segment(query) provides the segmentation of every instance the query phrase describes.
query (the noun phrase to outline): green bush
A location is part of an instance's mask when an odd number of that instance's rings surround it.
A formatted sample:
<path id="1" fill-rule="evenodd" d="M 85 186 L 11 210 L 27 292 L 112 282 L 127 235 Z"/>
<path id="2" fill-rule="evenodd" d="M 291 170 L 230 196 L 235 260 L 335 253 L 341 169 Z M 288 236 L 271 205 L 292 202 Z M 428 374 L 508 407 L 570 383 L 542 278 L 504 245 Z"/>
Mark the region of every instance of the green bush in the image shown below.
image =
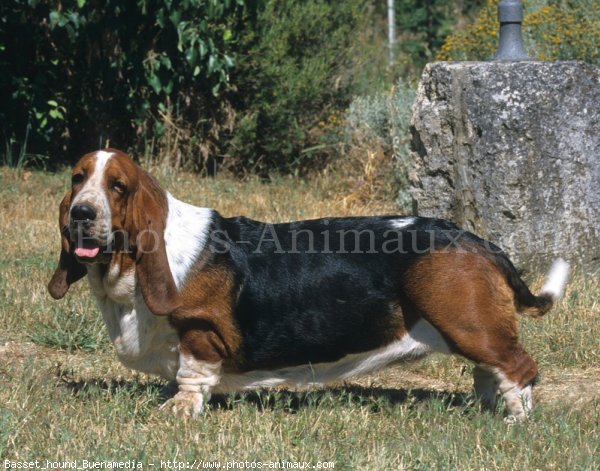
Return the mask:
<path id="1" fill-rule="evenodd" d="M 444 0 L 395 0 L 396 21 L 399 38 L 397 48 L 399 76 L 404 77 L 409 76 L 417 79 L 426 63 L 434 59 L 445 39 L 460 23 L 467 19 L 483 5 L 486 0 L 455 0 L 451 2 Z M 382 6 L 386 2 L 379 2 Z"/>
<path id="2" fill-rule="evenodd" d="M 10 0 L 0 4 L 0 98 L 5 106 L 0 110 L 1 140 L 5 163 L 22 164 L 33 154 L 49 155 L 51 163 L 69 162 L 86 151 L 106 145 L 161 154 L 168 162 L 202 168 L 209 159 L 237 171 L 267 173 L 273 170 L 290 171 L 319 164 L 325 145 L 317 123 L 349 103 L 359 68 L 360 34 L 355 33 L 370 28 L 372 0 L 341 2 L 330 0 L 150 0 L 93 2 L 88 0 Z"/>
<path id="3" fill-rule="evenodd" d="M 337 110 L 346 107 L 351 100 L 361 55 L 357 32 L 366 29 L 370 20 L 367 0 L 344 2 L 321 0 L 289 0 L 287 1 L 268 1 L 259 9 L 252 31 L 243 36 L 241 48 L 245 53 L 239 57 L 231 78 L 239 90 L 231 102 L 237 111 L 235 131 L 227 149 L 228 162 L 237 167 L 256 170 L 263 173 L 273 169 L 291 171 L 318 165 L 324 153 L 316 151 L 324 149 L 326 138 L 317 125 Z"/>
<path id="4" fill-rule="evenodd" d="M 159 114 L 175 113 L 196 126 L 199 134 L 207 133 L 206 117 L 220 109 L 221 97 L 229 83 L 233 52 L 244 11 L 244 0 L 141 0 L 126 2 L 115 0 L 100 2 L 84 0 L 8 0 L 0 3 L 0 99 L 3 105 L 0 111 L 1 141 L 5 145 L 4 160 L 14 160 L 13 155 L 43 154 L 60 163 L 109 142 L 114 146 L 127 147 L 141 140 L 161 135 L 164 131 Z"/>
<path id="5" fill-rule="evenodd" d="M 581 60 L 593 64 L 600 65 L 600 3 L 594 0 L 571 0 L 567 1 L 537 0 L 525 1 L 524 38 L 527 49 L 531 57 L 541 60 Z M 455 33 L 447 38 L 438 56 L 438 60 L 487 60 L 493 56 L 498 46 L 498 31 L 497 8 L 498 0 L 488 0 L 476 19 L 464 29 Z"/>
<path id="6" fill-rule="evenodd" d="M 0 162 L 21 166 L 46 157 L 50 163 L 68 163 L 87 151 L 109 144 L 132 151 L 135 155 L 157 156 L 166 164 L 200 169 L 216 163 L 239 173 L 297 172 L 324 165 L 340 146 L 332 121 L 343 114 L 354 96 L 388 89 L 393 75 L 387 68 L 386 17 L 385 2 L 371 0 L 139 0 L 124 2 L 117 0 L 7 0 L 0 3 Z M 418 2 L 414 0 L 396 0 L 399 56 L 395 75 L 417 75 L 422 65 L 434 54 L 451 24 L 471 11 L 481 0 Z"/>
<path id="7" fill-rule="evenodd" d="M 397 202 L 400 209 L 408 213 L 412 210 L 412 201 L 408 192 L 409 184 L 409 171 L 411 167 L 410 150 L 411 135 L 410 130 L 410 124 L 412 113 L 412 107 L 416 94 L 415 88 L 401 80 L 391 90 L 357 98 L 353 100 L 346 114 L 345 121 L 345 144 L 364 157 L 379 146 L 386 155 L 392 157 L 378 164 L 387 167 L 378 178 L 392 178 L 394 182 L 393 187 L 399 190 Z"/>

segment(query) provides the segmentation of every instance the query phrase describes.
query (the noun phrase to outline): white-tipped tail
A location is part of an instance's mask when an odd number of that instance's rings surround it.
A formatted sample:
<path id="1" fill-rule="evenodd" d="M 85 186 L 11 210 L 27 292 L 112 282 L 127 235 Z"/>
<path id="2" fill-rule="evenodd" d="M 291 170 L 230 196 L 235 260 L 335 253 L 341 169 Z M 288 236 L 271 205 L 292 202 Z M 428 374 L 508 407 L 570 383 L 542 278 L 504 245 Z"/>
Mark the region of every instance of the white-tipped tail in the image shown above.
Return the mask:
<path id="1" fill-rule="evenodd" d="M 545 283 L 541 291 L 541 294 L 550 295 L 553 301 L 557 300 L 562 296 L 569 276 L 570 268 L 569 264 L 561 258 L 557 258 L 554 262 L 549 272 Z"/>

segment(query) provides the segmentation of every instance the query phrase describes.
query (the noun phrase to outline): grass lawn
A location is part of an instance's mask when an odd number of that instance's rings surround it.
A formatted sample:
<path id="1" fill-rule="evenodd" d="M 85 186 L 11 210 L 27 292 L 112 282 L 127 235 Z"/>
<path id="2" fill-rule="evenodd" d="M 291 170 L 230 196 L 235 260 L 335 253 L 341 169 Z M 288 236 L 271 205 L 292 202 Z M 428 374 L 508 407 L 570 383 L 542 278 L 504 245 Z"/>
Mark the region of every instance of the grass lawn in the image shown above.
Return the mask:
<path id="1" fill-rule="evenodd" d="M 74 285 L 63 301 L 52 301 L 45 288 L 57 260 L 59 245 L 56 209 L 69 181 L 68 173 L 26 172 L 0 168 L 0 458 L 5 468 L 26 460 L 40 460 L 39 467 L 69 468 L 65 460 L 138 460 L 147 469 L 165 469 L 176 462 L 188 461 L 197 470 L 221 465 L 223 469 L 264 469 L 283 459 L 288 465 L 343 469 L 459 469 L 463 470 L 556 469 L 600 469 L 600 272 L 591 266 L 579 266 L 558 306 L 542 320 L 521 319 L 523 343 L 540 365 L 541 382 L 534 390 L 536 407 L 529 423 L 510 427 L 502 421 L 502 414 L 481 413 L 471 400 L 471 366 L 460 358 L 438 356 L 323 390 L 303 392 L 276 390 L 214 398 L 201 420 L 181 420 L 157 409 L 164 397 L 163 382 L 153 377 L 135 374 L 119 364 L 85 282 Z M 393 202 L 370 199 L 335 175 L 324 175 L 308 181 L 282 178 L 267 184 L 253 180 L 241 182 L 223 177 L 204 179 L 188 175 L 158 172 L 164 185 L 178 197 L 194 204 L 215 207 L 225 216 L 240 214 L 273 222 L 330 215 L 395 213 Z M 540 287 L 542 279 L 533 279 L 533 286 Z"/>

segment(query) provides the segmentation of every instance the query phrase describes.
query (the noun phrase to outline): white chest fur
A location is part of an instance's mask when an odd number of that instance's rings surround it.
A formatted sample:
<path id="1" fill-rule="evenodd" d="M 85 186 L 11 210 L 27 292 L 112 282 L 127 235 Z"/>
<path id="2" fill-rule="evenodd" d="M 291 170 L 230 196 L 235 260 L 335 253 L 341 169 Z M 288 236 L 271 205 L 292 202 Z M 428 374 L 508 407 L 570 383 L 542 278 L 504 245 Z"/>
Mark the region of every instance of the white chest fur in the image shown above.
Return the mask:
<path id="1" fill-rule="evenodd" d="M 102 276 L 96 265 L 88 267 L 88 277 L 91 289 L 96 298 L 111 339 L 121 362 L 128 367 L 143 372 L 158 375 L 170 380 L 175 380 L 179 362 L 179 337 L 165 317 L 157 317 L 148 310 L 139 291 L 136 287 L 134 270 L 124 274 L 116 273 L 114 268 Z"/>

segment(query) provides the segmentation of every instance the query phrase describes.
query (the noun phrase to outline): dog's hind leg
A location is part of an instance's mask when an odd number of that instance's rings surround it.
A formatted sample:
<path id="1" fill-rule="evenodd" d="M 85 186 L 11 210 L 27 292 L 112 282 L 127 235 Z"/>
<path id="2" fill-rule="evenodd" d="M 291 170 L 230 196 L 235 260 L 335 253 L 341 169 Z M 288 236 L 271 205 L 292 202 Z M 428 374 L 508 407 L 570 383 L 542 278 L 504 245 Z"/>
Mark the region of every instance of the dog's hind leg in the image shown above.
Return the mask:
<path id="1" fill-rule="evenodd" d="M 508 412 L 507 422 L 521 422 L 525 420 L 533 408 L 532 387 L 537 375 L 538 370 L 535 362 L 519 344 L 514 351 L 510 359 L 501 366 L 495 370 L 495 375 L 499 383 L 499 389 L 505 401 Z"/>
<path id="2" fill-rule="evenodd" d="M 416 263 L 408 274 L 405 288 L 408 299 L 421 315 L 439 331 L 452 351 L 476 363 L 475 378 L 476 392 L 487 406 L 493 406 L 495 400 L 496 384 L 505 400 L 510 421 L 524 421 L 532 406 L 531 386 L 537 375 L 537 366 L 519 343 L 515 296 L 505 277 L 490 260 L 477 254 L 445 252 L 426 256 Z"/>
<path id="3" fill-rule="evenodd" d="M 475 392 L 476 396 L 481 400 L 483 408 L 490 410 L 495 408 L 498 389 L 502 395 L 505 401 L 508 413 L 507 422 L 524 421 L 533 408 L 532 386 L 537 374 L 537 366 L 533 359 L 518 345 L 512 356 L 506 359 L 499 365 L 493 367 L 477 365 L 473 371 Z"/>

